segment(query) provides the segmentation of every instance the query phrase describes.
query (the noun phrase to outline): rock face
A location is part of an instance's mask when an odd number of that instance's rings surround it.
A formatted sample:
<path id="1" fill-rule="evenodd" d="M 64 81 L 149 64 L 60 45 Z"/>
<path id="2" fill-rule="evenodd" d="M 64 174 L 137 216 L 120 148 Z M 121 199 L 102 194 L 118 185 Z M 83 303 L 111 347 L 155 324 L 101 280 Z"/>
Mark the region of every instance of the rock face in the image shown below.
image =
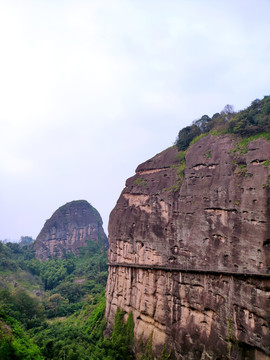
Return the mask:
<path id="1" fill-rule="evenodd" d="M 269 230 L 270 208 L 269 168 L 270 164 L 270 142 L 262 138 L 253 141 L 241 149 L 237 144 L 237 139 L 227 135 L 219 136 L 207 135 L 189 148 L 186 154 L 185 173 L 182 182 L 179 175 L 182 169 L 180 154 L 175 147 L 166 150 L 139 166 L 135 176 L 127 180 L 126 185 L 110 217 L 109 228 L 109 275 L 106 294 L 107 300 L 106 316 L 109 330 L 112 326 L 117 306 L 127 312 L 132 310 L 134 316 L 136 345 L 151 338 L 154 353 L 159 354 L 165 344 L 171 348 L 176 359 L 270 359 L 270 234 Z"/>
<path id="2" fill-rule="evenodd" d="M 45 224 L 37 238 L 34 244 L 35 253 L 36 257 L 42 261 L 47 260 L 50 258 L 60 258 L 65 254 L 71 252 L 78 255 L 79 248 L 86 245 L 86 240 L 91 240 L 95 242 L 98 242 L 105 247 L 108 247 L 108 241 L 103 229 L 101 217 L 97 210 L 84 200 L 70 202 L 59 208 Z"/>

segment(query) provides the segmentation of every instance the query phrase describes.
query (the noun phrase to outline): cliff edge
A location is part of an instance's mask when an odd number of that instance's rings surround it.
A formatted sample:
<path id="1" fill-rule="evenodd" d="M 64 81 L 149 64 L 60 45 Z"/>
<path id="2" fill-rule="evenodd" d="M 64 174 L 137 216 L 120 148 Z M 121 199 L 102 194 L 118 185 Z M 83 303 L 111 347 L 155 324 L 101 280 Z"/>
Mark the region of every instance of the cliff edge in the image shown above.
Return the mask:
<path id="1" fill-rule="evenodd" d="M 270 210 L 269 170 L 270 166 L 270 142 L 262 138 L 255 139 L 240 147 L 238 137 L 231 135 L 215 136 L 208 134 L 189 147 L 186 153 L 180 152 L 173 146 L 137 167 L 135 176 L 130 178 L 110 216 L 109 227 L 109 273 L 106 295 L 107 300 L 106 315 L 108 322 L 108 330 L 112 327 L 114 316 L 118 307 L 127 312 L 132 311 L 135 323 L 135 342 L 138 350 L 141 342 L 152 340 L 153 351 L 157 354 L 167 345 L 173 352 L 174 359 L 252 359 L 270 359 L 270 309 L 269 302 L 270 280 L 270 234 L 269 230 Z"/>

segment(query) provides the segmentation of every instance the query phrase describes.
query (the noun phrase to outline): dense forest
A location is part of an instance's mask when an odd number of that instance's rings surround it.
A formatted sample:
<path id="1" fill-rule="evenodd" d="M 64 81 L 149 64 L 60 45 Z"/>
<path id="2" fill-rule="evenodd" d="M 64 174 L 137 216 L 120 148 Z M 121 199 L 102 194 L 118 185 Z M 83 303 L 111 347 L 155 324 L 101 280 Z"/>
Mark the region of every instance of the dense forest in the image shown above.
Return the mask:
<path id="1" fill-rule="evenodd" d="M 133 319 L 131 312 L 126 325 L 123 320 L 124 313 L 119 311 L 115 318 L 115 325 L 111 338 L 104 338 L 103 335 L 106 325 L 104 314 L 105 310 L 105 289 L 107 277 L 107 254 L 101 246 L 89 241 L 86 247 L 82 247 L 79 256 L 68 254 L 64 259 L 54 259 L 42 262 L 34 258 L 32 247 L 14 243 L 0 244 L 0 360 L 17 359 L 92 359 L 132 359 Z"/>

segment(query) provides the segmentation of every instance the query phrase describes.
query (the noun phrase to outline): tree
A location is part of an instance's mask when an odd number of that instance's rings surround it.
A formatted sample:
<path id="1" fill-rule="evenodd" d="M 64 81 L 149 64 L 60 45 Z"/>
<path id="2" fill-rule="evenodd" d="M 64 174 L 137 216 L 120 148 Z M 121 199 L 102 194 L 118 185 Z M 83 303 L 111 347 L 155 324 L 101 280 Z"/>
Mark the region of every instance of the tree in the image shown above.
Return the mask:
<path id="1" fill-rule="evenodd" d="M 199 120 L 195 121 L 195 125 L 197 125 L 200 129 L 202 133 L 206 133 L 206 132 L 210 131 L 210 127 L 211 119 L 208 115 L 203 115 Z"/>
<path id="2" fill-rule="evenodd" d="M 221 113 L 225 114 L 226 115 L 232 115 L 234 112 L 234 106 L 229 104 L 225 105 L 225 106 Z"/>
<path id="3" fill-rule="evenodd" d="M 46 310 L 50 310 L 49 313 L 49 315 L 53 315 L 55 317 L 57 316 L 60 306 L 68 304 L 68 300 L 64 298 L 64 297 L 57 293 L 49 297 L 46 302 L 45 305 Z"/>
<path id="4" fill-rule="evenodd" d="M 187 149 L 191 141 L 196 137 L 201 134 L 201 132 L 200 127 L 194 124 L 190 126 L 188 126 L 179 131 L 178 138 L 176 144 L 178 148 L 179 151 L 183 151 Z"/>

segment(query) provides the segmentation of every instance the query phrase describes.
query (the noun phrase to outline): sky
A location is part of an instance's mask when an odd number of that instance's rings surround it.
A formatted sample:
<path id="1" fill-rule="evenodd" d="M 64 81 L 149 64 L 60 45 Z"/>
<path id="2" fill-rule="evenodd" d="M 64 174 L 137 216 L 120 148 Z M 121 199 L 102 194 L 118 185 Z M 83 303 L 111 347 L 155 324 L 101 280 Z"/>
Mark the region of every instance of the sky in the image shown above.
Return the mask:
<path id="1" fill-rule="evenodd" d="M 232 104 L 236 111 L 247 107 L 254 99 L 269 95 L 270 71 L 270 0 L 74 0 L 0 0 L 0 239 L 19 240 L 22 235 L 36 238 L 45 222 L 57 208 L 72 200 L 86 199 L 101 213 L 106 233 L 109 215 L 125 185 L 126 179 L 134 175 L 137 166 L 174 143 L 179 130 L 205 114 L 210 116 L 222 110 L 226 104 Z"/>

